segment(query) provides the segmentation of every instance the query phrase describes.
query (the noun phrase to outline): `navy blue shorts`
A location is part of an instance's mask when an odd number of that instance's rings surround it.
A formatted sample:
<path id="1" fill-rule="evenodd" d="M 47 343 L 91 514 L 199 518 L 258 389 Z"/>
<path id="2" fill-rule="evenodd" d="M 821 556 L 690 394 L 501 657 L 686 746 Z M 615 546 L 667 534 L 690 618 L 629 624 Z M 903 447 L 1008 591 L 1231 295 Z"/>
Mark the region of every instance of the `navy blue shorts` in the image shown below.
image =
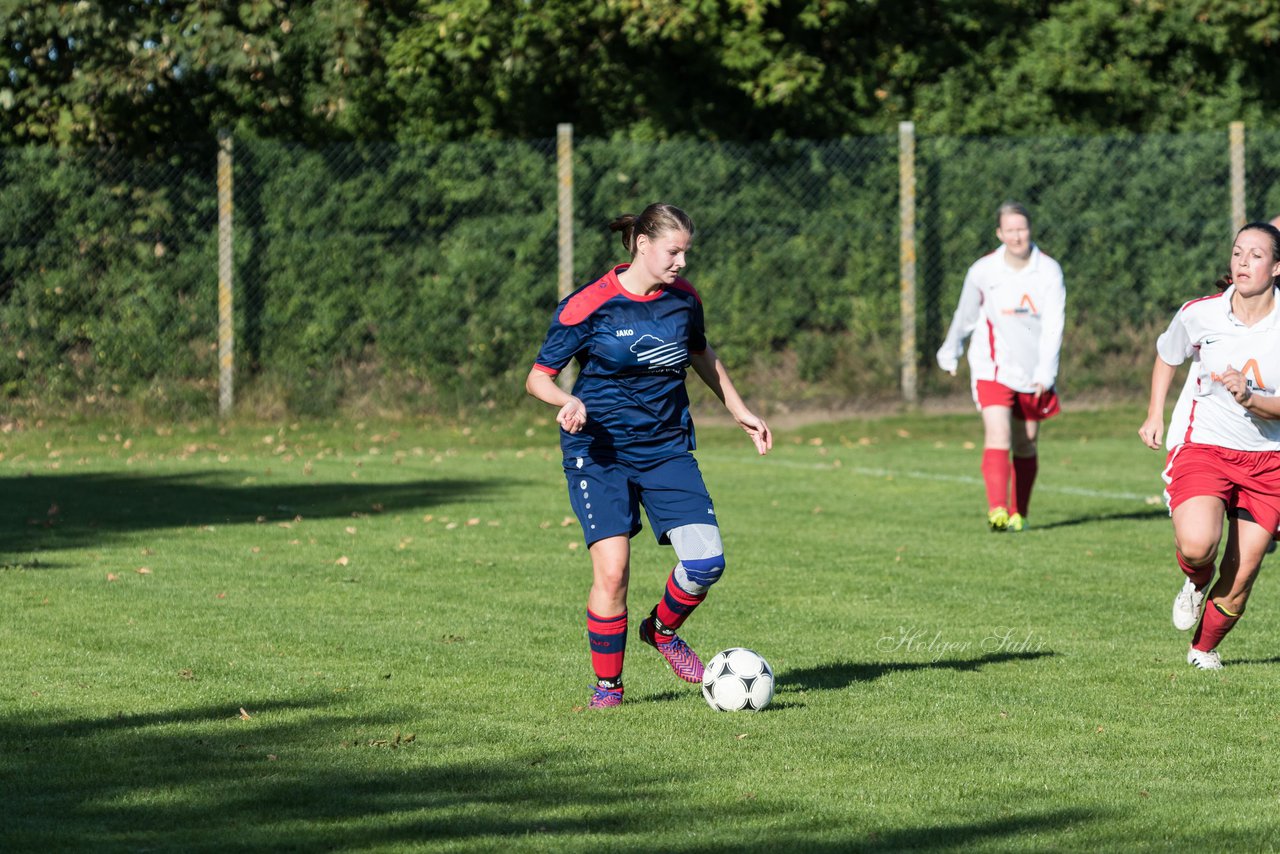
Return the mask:
<path id="1" fill-rule="evenodd" d="M 643 529 L 639 509 L 642 504 L 658 542 L 668 544 L 667 533 L 677 527 L 693 524 L 717 525 L 713 505 L 695 458 L 687 453 L 644 469 L 616 460 L 598 461 L 588 457 L 566 457 L 564 463 L 571 505 L 580 523 L 587 546 L 606 537 L 622 535 L 633 537 Z"/>

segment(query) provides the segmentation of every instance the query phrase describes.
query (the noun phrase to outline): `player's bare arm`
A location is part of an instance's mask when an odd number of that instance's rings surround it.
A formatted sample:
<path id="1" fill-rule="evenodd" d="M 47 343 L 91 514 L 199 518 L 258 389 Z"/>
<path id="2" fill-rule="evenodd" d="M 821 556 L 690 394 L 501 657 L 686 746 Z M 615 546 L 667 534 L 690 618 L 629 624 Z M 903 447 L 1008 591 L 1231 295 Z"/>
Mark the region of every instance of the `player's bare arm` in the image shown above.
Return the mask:
<path id="1" fill-rule="evenodd" d="M 750 437 L 760 455 L 766 454 L 772 448 L 772 435 L 765 421 L 752 413 L 736 390 L 723 364 L 718 358 L 709 344 L 703 352 L 690 354 L 690 362 L 696 373 L 724 404 L 735 420 Z"/>
<path id="2" fill-rule="evenodd" d="M 1157 450 L 1162 446 L 1164 423 L 1164 411 L 1168 390 L 1176 371 L 1176 366 L 1170 364 L 1157 356 L 1153 366 L 1149 404 L 1146 419 L 1138 430 L 1139 436 L 1148 447 Z"/>
<path id="3" fill-rule="evenodd" d="M 557 421 L 562 428 L 570 433 L 578 433 L 586 423 L 587 419 L 586 407 L 580 399 L 560 389 L 552 376 L 535 368 L 531 370 L 526 380 L 526 390 L 532 396 L 550 405 L 558 407 Z"/>
<path id="4" fill-rule="evenodd" d="M 1280 419 L 1280 398 L 1255 394 L 1243 374 L 1229 364 L 1226 370 L 1213 376 L 1214 381 L 1221 383 L 1237 402 L 1254 416 L 1271 420 Z"/>

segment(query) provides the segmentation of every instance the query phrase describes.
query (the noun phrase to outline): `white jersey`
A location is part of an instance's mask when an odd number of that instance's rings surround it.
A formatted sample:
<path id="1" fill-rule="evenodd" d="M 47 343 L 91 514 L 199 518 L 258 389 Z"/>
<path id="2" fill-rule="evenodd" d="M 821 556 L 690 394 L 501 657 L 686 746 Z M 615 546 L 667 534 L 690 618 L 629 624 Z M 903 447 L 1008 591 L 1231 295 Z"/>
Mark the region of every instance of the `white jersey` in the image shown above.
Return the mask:
<path id="1" fill-rule="evenodd" d="M 1190 418 L 1197 380 L 1194 360 L 1193 365 L 1186 377 L 1181 391 L 1177 399 L 1165 437 L 1167 450 L 1171 451 L 1184 442 L 1190 425 Z"/>
<path id="2" fill-rule="evenodd" d="M 1190 357 L 1195 359 L 1171 421 L 1167 444 L 1170 449 L 1189 441 L 1243 451 L 1280 451 L 1280 420 L 1257 418 L 1239 404 L 1215 377 L 1230 366 L 1243 373 L 1253 394 L 1275 397 L 1280 380 L 1280 300 L 1269 316 L 1247 327 L 1231 313 L 1232 286 L 1225 292 L 1184 303 L 1157 342 L 1157 353 L 1164 362 L 1177 366 Z"/>
<path id="3" fill-rule="evenodd" d="M 977 332 L 967 351 L 972 381 L 994 380 L 1018 392 L 1033 392 L 1037 384 L 1047 389 L 1055 387 L 1065 316 L 1065 290 L 1061 266 L 1033 244 L 1027 266 L 1016 270 L 1006 264 L 1004 245 L 977 261 L 969 268 L 947 336 L 936 354 L 940 368 L 953 373 L 969 337 Z"/>

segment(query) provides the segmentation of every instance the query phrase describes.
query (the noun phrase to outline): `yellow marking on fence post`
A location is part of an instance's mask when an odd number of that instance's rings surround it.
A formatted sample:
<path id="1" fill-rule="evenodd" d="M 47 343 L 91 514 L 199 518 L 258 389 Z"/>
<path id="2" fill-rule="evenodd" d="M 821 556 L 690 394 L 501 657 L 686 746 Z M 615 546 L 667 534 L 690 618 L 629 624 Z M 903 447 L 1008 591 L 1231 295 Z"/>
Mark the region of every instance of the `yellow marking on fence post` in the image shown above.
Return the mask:
<path id="1" fill-rule="evenodd" d="M 904 401 L 915 404 L 918 400 L 916 338 L 917 277 L 916 264 L 917 256 L 915 230 L 916 212 L 915 139 L 913 121 L 899 122 L 900 234 L 900 314 L 901 326 L 900 359 L 901 391 Z"/>
<path id="2" fill-rule="evenodd" d="M 573 272 L 574 237 L 573 226 L 573 154 L 572 135 L 573 127 L 571 123 L 559 123 L 557 127 L 558 236 L 558 301 L 572 292 L 574 283 Z M 571 389 L 576 379 L 576 363 L 571 361 L 559 375 L 559 386 L 566 391 Z"/>
<path id="3" fill-rule="evenodd" d="M 1229 126 L 1230 164 L 1231 210 L 1233 230 L 1238 230 L 1247 223 L 1245 196 L 1245 140 L 1244 123 L 1240 121 L 1232 121 Z"/>
<path id="4" fill-rule="evenodd" d="M 230 415 L 234 404 L 234 313 L 233 290 L 233 173 L 232 138 L 229 131 L 221 129 L 218 133 L 217 175 L 218 217 L 218 291 L 219 415 L 225 417 Z"/>

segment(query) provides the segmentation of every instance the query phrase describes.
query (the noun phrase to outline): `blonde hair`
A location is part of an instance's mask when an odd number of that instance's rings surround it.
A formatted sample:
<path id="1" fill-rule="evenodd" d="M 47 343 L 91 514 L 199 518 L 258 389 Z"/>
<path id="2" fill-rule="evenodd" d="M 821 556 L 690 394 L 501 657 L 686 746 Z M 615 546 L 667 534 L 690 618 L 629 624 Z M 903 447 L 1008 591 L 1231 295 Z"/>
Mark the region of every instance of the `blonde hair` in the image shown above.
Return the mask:
<path id="1" fill-rule="evenodd" d="M 1031 227 L 1032 221 L 1030 214 L 1026 207 L 1020 203 L 1015 201 L 1005 201 L 997 208 L 997 228 L 1000 228 L 1003 216 L 1007 214 L 1021 215 L 1025 218 L 1029 229 Z"/>

